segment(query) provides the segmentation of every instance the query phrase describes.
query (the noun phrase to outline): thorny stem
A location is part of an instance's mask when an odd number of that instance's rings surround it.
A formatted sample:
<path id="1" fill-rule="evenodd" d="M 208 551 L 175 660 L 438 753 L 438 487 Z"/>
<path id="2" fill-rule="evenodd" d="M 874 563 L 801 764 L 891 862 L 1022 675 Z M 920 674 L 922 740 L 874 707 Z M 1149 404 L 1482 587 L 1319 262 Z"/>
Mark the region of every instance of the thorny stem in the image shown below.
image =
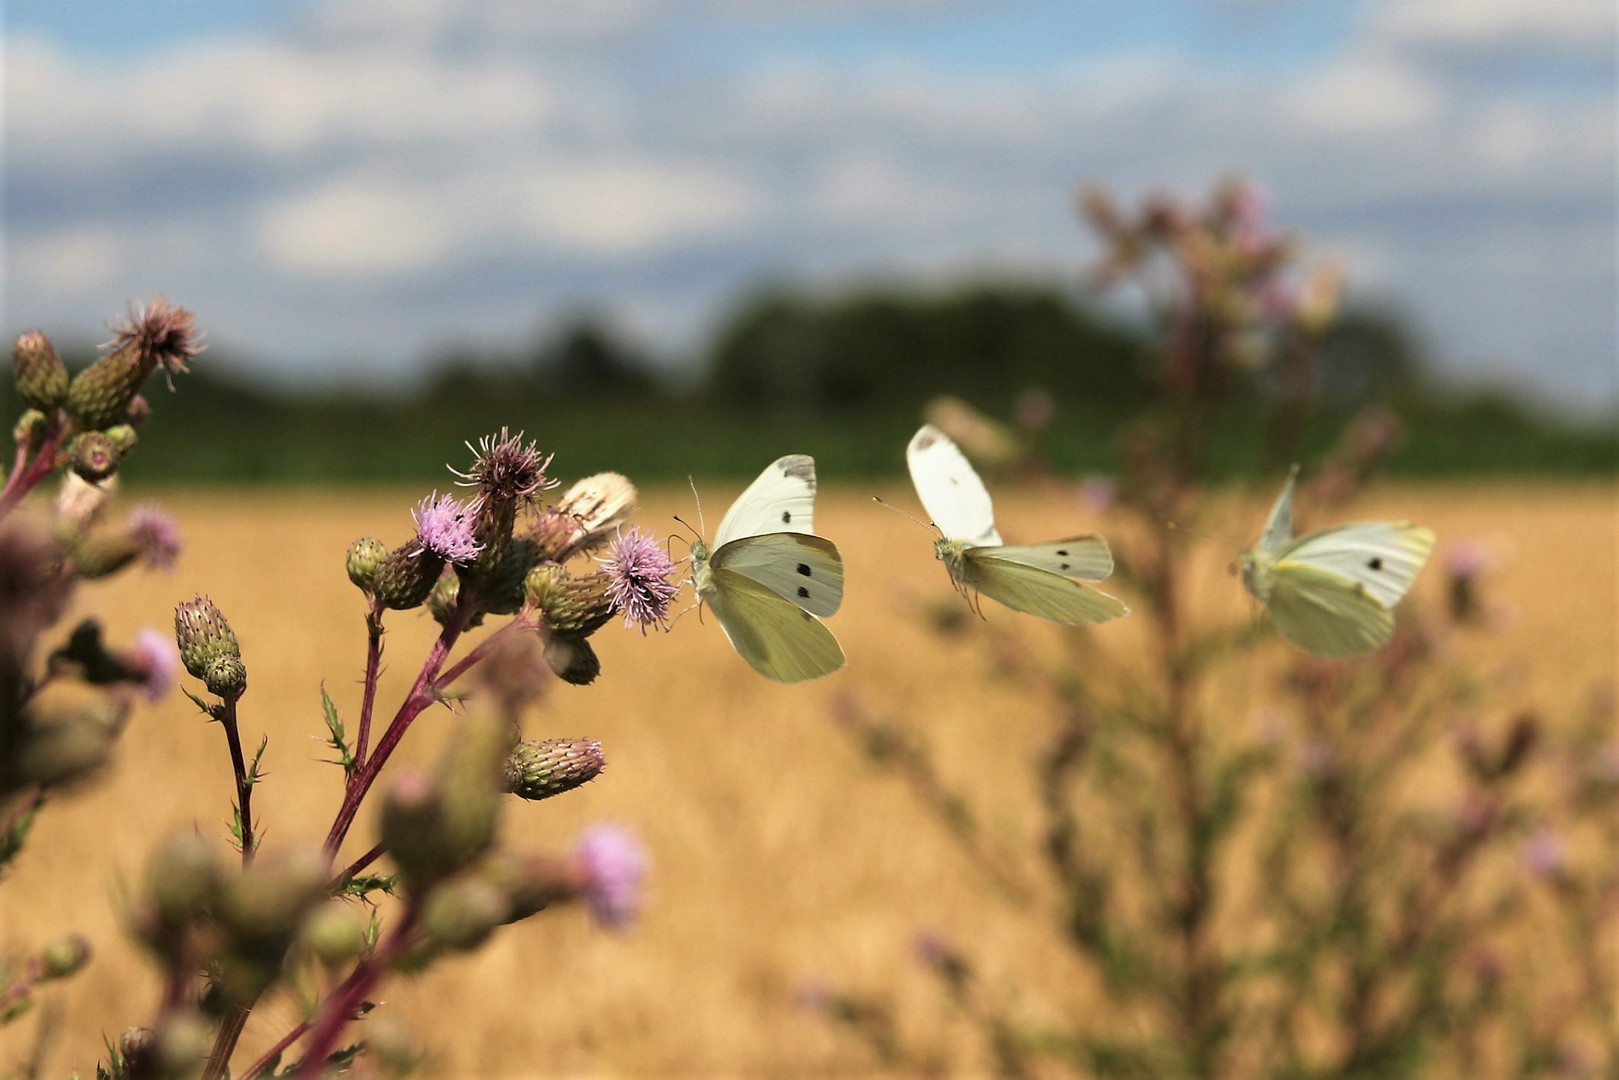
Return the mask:
<path id="1" fill-rule="evenodd" d="M 8 814 L 3 827 L 0 827 L 0 865 L 16 853 L 10 848 L 17 830 L 21 828 L 25 819 L 42 805 L 46 798 L 46 788 L 42 785 L 38 785 L 20 800 L 16 807 Z"/>
<path id="2" fill-rule="evenodd" d="M 241 833 L 241 853 L 244 867 L 251 863 L 255 847 L 255 839 L 251 810 L 251 793 L 254 779 L 249 775 L 241 743 L 236 712 L 238 698 L 226 698 L 221 716 L 221 723 L 225 730 L 231 756 L 237 795 Z"/>
<path id="3" fill-rule="evenodd" d="M 296 1076 L 301 1080 L 309 1080 L 321 1074 L 327 1058 L 333 1051 L 343 1032 L 393 959 L 400 953 L 414 931 L 418 914 L 415 904 L 410 902 L 405 908 L 395 929 L 373 954 L 359 963 L 347 979 L 324 1003 L 314 1025 L 309 1043 Z"/>
<path id="4" fill-rule="evenodd" d="M 383 633 L 381 604 L 374 600 L 366 621 L 368 636 L 367 656 L 361 710 L 359 718 L 354 755 L 356 767 L 363 766 L 368 751 L 370 730 L 380 672 Z"/>
<path id="5" fill-rule="evenodd" d="M 23 972 L 17 981 L 0 991 L 0 1016 L 6 1015 L 12 1007 L 24 999 L 32 988 L 44 974 L 44 960 L 40 955 L 28 958 Z"/>
<path id="6" fill-rule="evenodd" d="M 345 790 L 345 794 L 325 843 L 328 857 L 335 858 L 365 797 L 389 757 L 415 718 L 437 699 L 437 688 L 434 683 L 450 650 L 463 631 L 471 610 L 470 600 L 462 599 L 457 602 L 439 636 L 432 647 L 412 688 L 377 744 L 376 750 L 353 774 Z"/>
<path id="7" fill-rule="evenodd" d="M 313 1024 L 309 1021 L 302 1021 L 279 1039 L 257 1060 L 242 1073 L 241 1080 L 254 1080 L 271 1067 L 290 1046 L 310 1030 Z"/>
<path id="8" fill-rule="evenodd" d="M 334 882 L 334 888 L 344 880 L 353 878 L 372 864 L 383 854 L 384 850 L 383 844 L 379 843 L 352 862 Z"/>
<path id="9" fill-rule="evenodd" d="M 31 462 L 24 446 L 19 446 L 12 472 L 0 493 L 0 517 L 6 515 L 35 487 L 54 470 L 56 450 L 66 432 L 66 427 L 59 427 L 47 435 Z"/>

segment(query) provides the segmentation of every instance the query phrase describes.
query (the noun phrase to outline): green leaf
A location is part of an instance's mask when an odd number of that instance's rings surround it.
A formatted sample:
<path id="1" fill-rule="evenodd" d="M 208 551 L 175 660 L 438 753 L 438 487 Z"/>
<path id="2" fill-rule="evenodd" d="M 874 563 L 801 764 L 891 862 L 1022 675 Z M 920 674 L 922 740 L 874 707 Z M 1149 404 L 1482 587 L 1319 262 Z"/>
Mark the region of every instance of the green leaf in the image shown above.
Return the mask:
<path id="1" fill-rule="evenodd" d="M 347 774 L 352 774 L 357 767 L 357 761 L 346 741 L 346 732 L 335 703 L 322 686 L 321 695 L 324 718 L 329 731 L 329 737 L 325 742 L 337 752 L 338 758 L 331 763 L 340 765 Z"/>

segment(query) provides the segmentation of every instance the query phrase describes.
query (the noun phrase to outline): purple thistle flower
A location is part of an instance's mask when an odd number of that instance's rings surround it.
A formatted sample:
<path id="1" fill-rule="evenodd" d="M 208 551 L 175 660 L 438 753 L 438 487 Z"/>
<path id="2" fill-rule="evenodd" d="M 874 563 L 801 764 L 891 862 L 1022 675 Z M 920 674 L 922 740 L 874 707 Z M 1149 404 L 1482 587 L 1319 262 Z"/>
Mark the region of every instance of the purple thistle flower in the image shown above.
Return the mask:
<path id="1" fill-rule="evenodd" d="M 599 560 L 610 579 L 608 594 L 615 610 L 625 615 L 625 627 L 638 627 L 644 634 L 649 626 L 665 627 L 668 610 L 680 587 L 668 579 L 675 567 L 654 536 L 642 534 L 637 527 L 625 532 L 620 532 L 611 544 L 607 558 Z"/>
<path id="2" fill-rule="evenodd" d="M 1094 473 L 1082 478 L 1075 493 L 1081 505 L 1094 514 L 1105 514 L 1115 506 L 1118 500 L 1118 485 L 1115 479 L 1105 474 Z"/>
<path id="3" fill-rule="evenodd" d="M 534 443 L 523 444 L 523 432 L 512 436 L 506 428 L 502 428 L 500 434 L 484 436 L 477 446 L 467 445 L 476 455 L 471 468 L 465 473 L 452 469 L 464 485 L 477 488 L 480 497 L 499 503 L 533 499 L 539 493 L 557 486 L 558 482 L 545 475 L 553 456 L 541 454 Z"/>
<path id="4" fill-rule="evenodd" d="M 598 825 L 585 830 L 576 842 L 574 855 L 582 876 L 582 893 L 597 922 L 606 929 L 623 930 L 635 920 L 640 904 L 642 885 L 650 863 L 647 852 L 639 840 L 628 830 L 612 825 Z"/>
<path id="5" fill-rule="evenodd" d="M 1563 836 L 1552 827 L 1540 827 L 1523 843 L 1522 856 L 1525 866 L 1533 876 L 1542 879 L 1550 879 L 1561 875 L 1568 860 L 1568 846 Z"/>
<path id="6" fill-rule="evenodd" d="M 183 546 L 179 529 L 173 518 L 156 507 L 150 506 L 140 506 L 131 515 L 128 526 L 130 537 L 140 549 L 141 557 L 152 568 L 165 571 L 171 570 Z"/>
<path id="7" fill-rule="evenodd" d="M 115 338 L 110 344 L 117 348 L 132 344 L 140 356 L 159 366 L 169 375 L 189 371 L 189 361 L 206 349 L 195 329 L 195 316 L 187 309 L 170 305 L 165 297 L 157 295 L 144 307 L 131 306 L 127 321 L 115 328 Z"/>
<path id="8" fill-rule="evenodd" d="M 1490 565 L 1490 557 L 1483 545 L 1476 541 L 1468 539 L 1455 541 L 1448 549 L 1445 558 L 1445 565 L 1448 573 L 1454 578 L 1475 578 L 1482 574 Z"/>
<path id="9" fill-rule="evenodd" d="M 467 505 L 448 494 L 440 496 L 435 492 L 422 500 L 411 513 L 417 528 L 417 540 L 423 549 L 452 564 L 461 564 L 470 561 L 482 550 L 482 545 L 475 540 L 473 522 L 476 507 Z"/>
<path id="10" fill-rule="evenodd" d="M 142 628 L 136 633 L 133 647 L 126 661 L 139 691 L 148 702 L 156 703 L 168 694 L 177 680 L 179 665 L 179 655 L 168 636 L 150 628 Z"/>

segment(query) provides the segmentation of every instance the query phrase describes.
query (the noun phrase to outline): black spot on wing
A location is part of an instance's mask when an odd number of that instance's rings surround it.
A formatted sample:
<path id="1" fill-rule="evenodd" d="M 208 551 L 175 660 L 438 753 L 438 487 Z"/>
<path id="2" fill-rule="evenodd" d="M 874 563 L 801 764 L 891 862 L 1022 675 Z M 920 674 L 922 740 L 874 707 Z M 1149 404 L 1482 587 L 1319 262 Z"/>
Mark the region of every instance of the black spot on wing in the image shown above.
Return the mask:
<path id="1" fill-rule="evenodd" d="M 1065 557 L 1070 553 L 1066 550 L 1056 550 L 1056 555 Z"/>
<path id="2" fill-rule="evenodd" d="M 1377 556 L 1373 556 L 1368 562 L 1368 567 L 1373 570 L 1381 570 L 1383 567 L 1383 560 Z"/>
<path id="3" fill-rule="evenodd" d="M 782 511 L 781 519 L 784 524 L 790 524 L 792 516 L 790 511 Z"/>
<path id="4" fill-rule="evenodd" d="M 807 587 L 800 586 L 797 590 L 797 595 L 801 598 L 809 598 L 810 593 Z"/>
<path id="5" fill-rule="evenodd" d="M 811 569 L 807 564 L 801 563 L 796 566 L 796 572 L 801 575 L 807 577 L 811 576 Z"/>
<path id="6" fill-rule="evenodd" d="M 1060 564 L 1060 569 L 1065 570 L 1070 569 L 1070 564 L 1065 562 Z"/>

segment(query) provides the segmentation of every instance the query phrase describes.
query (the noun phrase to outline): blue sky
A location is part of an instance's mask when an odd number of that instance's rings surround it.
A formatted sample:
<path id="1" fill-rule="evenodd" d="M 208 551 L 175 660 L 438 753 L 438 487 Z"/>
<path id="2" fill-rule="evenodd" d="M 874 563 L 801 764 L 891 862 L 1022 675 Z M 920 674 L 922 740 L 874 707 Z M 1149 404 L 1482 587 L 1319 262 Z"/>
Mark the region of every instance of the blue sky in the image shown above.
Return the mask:
<path id="1" fill-rule="evenodd" d="M 830 290 L 872 279 L 943 283 L 991 274 L 1072 282 L 1093 250 L 1069 211 L 1075 185 L 1100 181 L 1128 197 L 1159 186 L 1191 194 L 1236 171 L 1267 187 L 1278 223 L 1309 237 L 1309 257 L 1339 261 L 1356 296 L 1395 303 L 1418 320 L 1442 369 L 1459 383 L 1503 383 L 1589 410 L 1616 406 L 1614 12 L 1608 0 L 1187 0 L 1181 3 L 820 0 L 789 5 L 738 0 L 553 0 L 545 4 L 424 0 L 9 1 L 5 5 L 5 324 L 92 337 L 125 300 L 160 290 L 197 310 L 223 354 L 268 377 L 314 381 L 405 378 L 446 342 L 500 347 L 530 338 L 561 314 L 585 306 L 618 318 L 657 353 L 687 356 L 745 290 L 784 279 Z"/>

